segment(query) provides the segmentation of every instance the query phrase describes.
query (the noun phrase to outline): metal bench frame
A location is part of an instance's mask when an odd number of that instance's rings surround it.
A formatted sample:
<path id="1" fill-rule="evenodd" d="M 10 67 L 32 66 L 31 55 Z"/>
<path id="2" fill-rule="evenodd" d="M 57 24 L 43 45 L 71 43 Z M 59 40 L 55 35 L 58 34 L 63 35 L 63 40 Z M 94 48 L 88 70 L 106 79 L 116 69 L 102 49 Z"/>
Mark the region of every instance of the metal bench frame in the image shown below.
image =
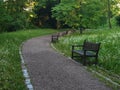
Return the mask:
<path id="1" fill-rule="evenodd" d="M 98 55 L 100 47 L 100 44 L 102 43 L 96 43 L 90 42 L 85 40 L 83 44 L 84 45 L 72 45 L 72 54 L 71 58 L 73 59 L 75 57 L 81 57 L 83 62 L 83 65 L 86 65 L 86 57 L 95 57 L 95 64 L 99 63 L 98 62 Z M 81 49 L 76 49 L 80 47 L 81 47 L 83 48 Z M 75 52 L 76 55 L 74 55 Z"/>
<path id="2" fill-rule="evenodd" d="M 59 39 L 59 37 L 64 36 L 68 34 L 68 31 L 63 31 L 65 32 L 56 33 L 58 34 L 53 34 L 51 37 L 51 41 L 52 43 L 56 43 Z"/>
<path id="3" fill-rule="evenodd" d="M 54 34 L 56 35 L 52 35 L 51 38 L 51 42 L 53 43 L 57 42 L 59 38 L 59 34 Z"/>

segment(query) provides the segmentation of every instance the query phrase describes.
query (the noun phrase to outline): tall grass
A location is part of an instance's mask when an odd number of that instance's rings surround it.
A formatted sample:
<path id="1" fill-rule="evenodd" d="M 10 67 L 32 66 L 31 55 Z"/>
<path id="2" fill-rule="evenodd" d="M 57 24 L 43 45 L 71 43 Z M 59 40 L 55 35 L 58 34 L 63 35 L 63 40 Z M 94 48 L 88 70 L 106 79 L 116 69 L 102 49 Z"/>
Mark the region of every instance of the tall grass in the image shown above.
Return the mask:
<path id="1" fill-rule="evenodd" d="M 78 33 L 72 34 L 73 35 L 68 35 L 59 39 L 59 42 L 55 44 L 55 47 L 61 51 L 62 52 L 66 54 L 64 55 L 71 56 L 71 45 L 78 44 L 82 44 L 85 39 L 86 39 L 93 42 L 101 42 L 101 46 L 99 54 L 99 64 L 97 64 L 101 67 L 120 76 L 120 28 L 116 28 L 109 30 L 109 29 L 90 30 L 86 30 L 82 35 Z"/>
<path id="2" fill-rule="evenodd" d="M 24 83 L 24 79 L 22 73 L 21 66 L 21 62 L 19 54 L 19 47 L 22 42 L 28 39 L 33 37 L 45 35 L 53 33 L 57 32 L 56 31 L 51 29 L 40 29 L 36 30 L 29 30 L 14 32 L 8 33 L 4 33 L 0 34 L 0 90 L 27 90 L 25 85 Z"/>

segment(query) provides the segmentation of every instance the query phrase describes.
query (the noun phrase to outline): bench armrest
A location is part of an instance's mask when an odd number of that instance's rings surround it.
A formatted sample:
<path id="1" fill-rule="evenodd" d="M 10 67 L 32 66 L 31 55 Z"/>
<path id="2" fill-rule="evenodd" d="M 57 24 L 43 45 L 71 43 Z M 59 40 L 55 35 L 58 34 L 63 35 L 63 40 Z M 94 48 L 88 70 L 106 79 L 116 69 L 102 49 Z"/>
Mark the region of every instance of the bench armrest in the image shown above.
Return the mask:
<path id="1" fill-rule="evenodd" d="M 72 51 L 75 50 L 76 47 L 83 47 L 83 45 L 72 45 Z"/>
<path id="2" fill-rule="evenodd" d="M 57 37 L 58 39 L 59 35 L 60 34 L 54 34 L 56 35 L 52 35 L 52 37 Z"/>
<path id="3" fill-rule="evenodd" d="M 57 34 L 55 34 L 51 36 L 51 42 L 55 42 L 58 41 L 59 37 L 59 35 Z"/>

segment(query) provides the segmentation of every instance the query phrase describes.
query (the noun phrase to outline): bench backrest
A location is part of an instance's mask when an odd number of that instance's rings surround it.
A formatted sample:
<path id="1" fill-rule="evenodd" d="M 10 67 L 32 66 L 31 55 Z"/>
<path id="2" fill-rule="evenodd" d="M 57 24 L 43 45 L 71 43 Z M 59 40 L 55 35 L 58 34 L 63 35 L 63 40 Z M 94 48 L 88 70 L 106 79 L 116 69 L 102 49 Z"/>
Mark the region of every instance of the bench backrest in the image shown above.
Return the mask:
<path id="1" fill-rule="evenodd" d="M 98 52 L 100 47 L 100 43 L 97 43 L 89 42 L 85 40 L 84 42 L 83 49 L 84 50 L 89 51 L 93 51 Z"/>

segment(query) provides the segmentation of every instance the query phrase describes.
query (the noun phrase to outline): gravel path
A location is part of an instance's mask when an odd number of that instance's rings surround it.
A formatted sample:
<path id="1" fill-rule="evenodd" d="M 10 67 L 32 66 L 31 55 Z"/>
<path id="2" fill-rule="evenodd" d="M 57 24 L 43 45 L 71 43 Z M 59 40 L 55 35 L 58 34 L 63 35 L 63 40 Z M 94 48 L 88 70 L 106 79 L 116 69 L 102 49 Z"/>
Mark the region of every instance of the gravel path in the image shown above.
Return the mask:
<path id="1" fill-rule="evenodd" d="M 97 79 L 96 78 L 92 76 L 92 74 L 85 69 L 82 65 L 71 60 L 60 54 L 53 49 L 51 48 L 50 41 L 50 36 L 43 36 L 45 37 L 40 37 L 31 39 L 24 43 L 23 48 L 22 46 L 22 51 L 23 57 L 31 79 L 34 89 L 35 90 L 111 90 L 110 88 L 106 86 Z"/>

